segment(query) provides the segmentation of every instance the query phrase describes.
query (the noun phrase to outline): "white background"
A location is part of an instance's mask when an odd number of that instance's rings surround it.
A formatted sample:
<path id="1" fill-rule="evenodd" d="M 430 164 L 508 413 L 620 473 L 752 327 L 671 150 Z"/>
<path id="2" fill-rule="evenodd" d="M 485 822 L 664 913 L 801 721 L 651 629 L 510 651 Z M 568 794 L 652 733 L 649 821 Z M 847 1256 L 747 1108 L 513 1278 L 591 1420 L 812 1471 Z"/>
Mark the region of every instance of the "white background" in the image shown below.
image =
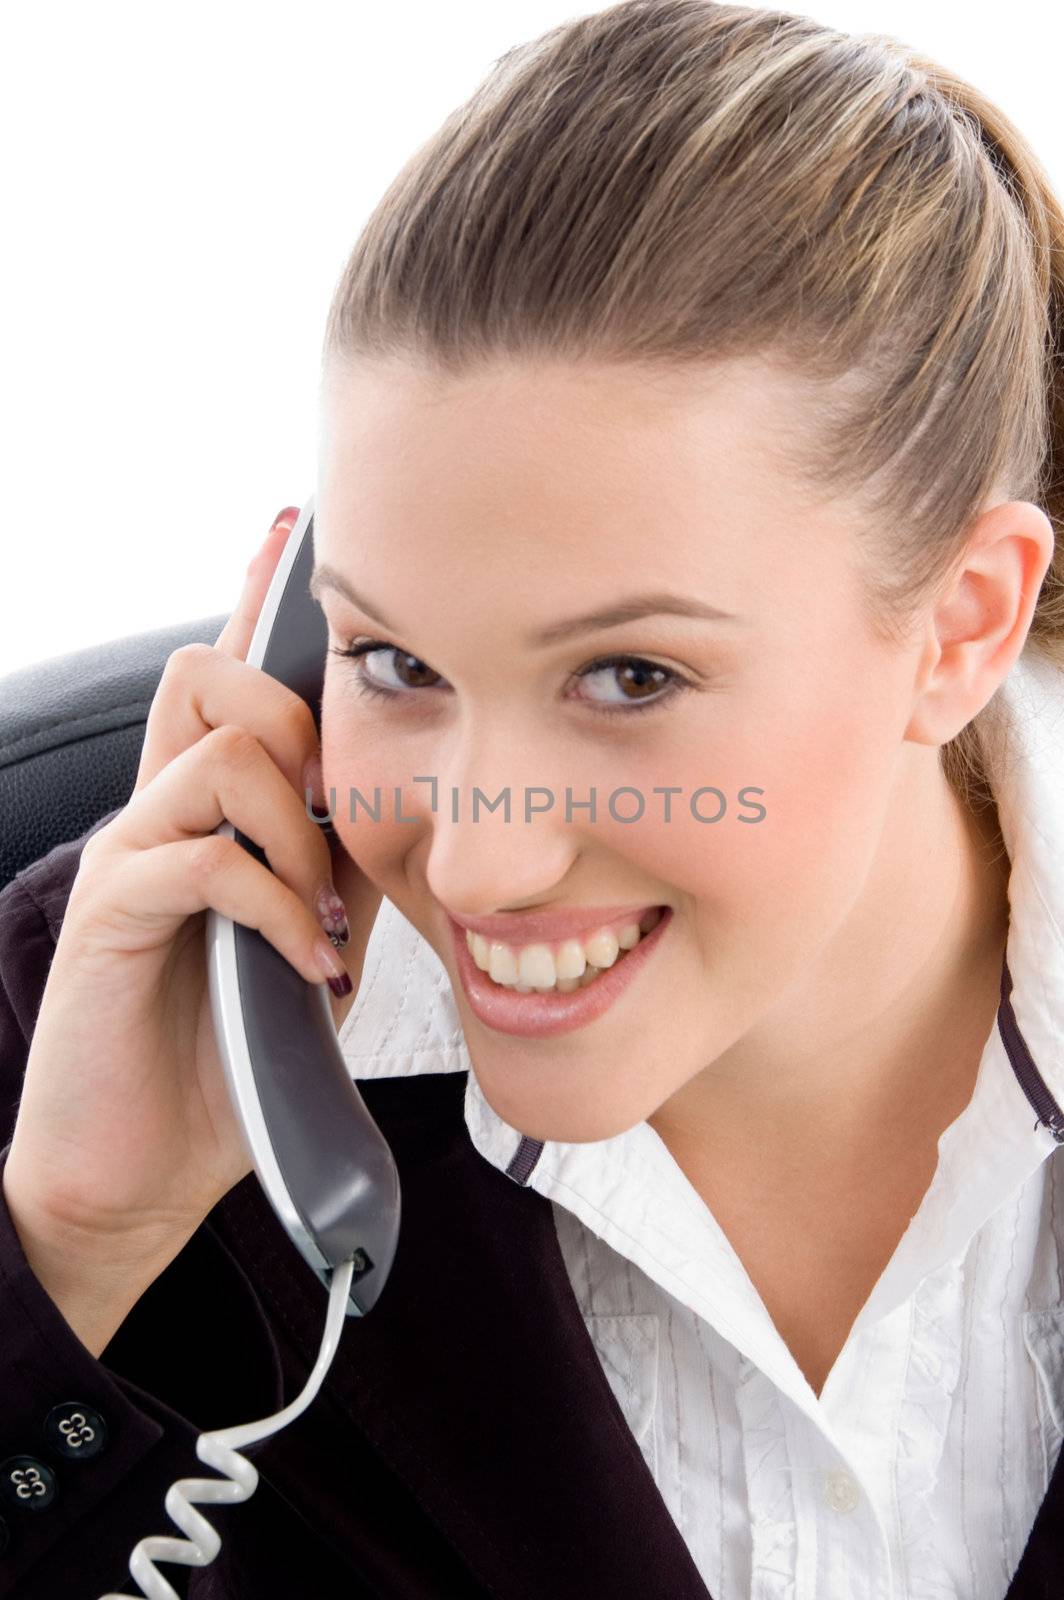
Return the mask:
<path id="1" fill-rule="evenodd" d="M 182 2 L 6 4 L 0 15 L 0 194 L 4 231 L 0 267 L 3 577 L 0 583 L 0 673 L 93 643 L 232 609 L 247 566 L 277 511 L 314 493 L 318 362 L 327 308 L 346 256 L 368 214 L 399 167 L 510 46 L 570 17 L 605 9 L 596 4 L 416 0 L 392 7 L 318 0 L 289 3 Z M 1059 82 L 1064 23 L 1042 0 L 1000 6 L 885 0 L 827 0 L 788 7 L 850 32 L 889 32 L 975 82 L 1019 124 L 1058 185 L 1064 187 Z"/>

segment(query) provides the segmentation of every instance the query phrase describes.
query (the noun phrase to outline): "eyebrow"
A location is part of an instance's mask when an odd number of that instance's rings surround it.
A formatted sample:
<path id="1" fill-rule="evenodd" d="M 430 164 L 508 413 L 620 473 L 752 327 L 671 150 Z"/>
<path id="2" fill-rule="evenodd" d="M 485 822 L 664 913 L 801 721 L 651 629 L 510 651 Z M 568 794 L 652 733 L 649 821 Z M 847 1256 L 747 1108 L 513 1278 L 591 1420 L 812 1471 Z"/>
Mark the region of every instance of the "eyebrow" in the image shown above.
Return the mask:
<path id="1" fill-rule="evenodd" d="M 693 598 L 664 591 L 654 591 L 623 598 L 605 607 L 585 612 L 525 635 L 525 642 L 531 647 L 545 647 L 582 633 L 609 628 L 650 615 L 665 614 L 715 621 L 747 621 L 747 618 Z M 324 562 L 315 567 L 309 582 L 310 594 L 318 601 L 324 589 L 333 589 L 390 632 L 400 631 L 335 569 Z"/>

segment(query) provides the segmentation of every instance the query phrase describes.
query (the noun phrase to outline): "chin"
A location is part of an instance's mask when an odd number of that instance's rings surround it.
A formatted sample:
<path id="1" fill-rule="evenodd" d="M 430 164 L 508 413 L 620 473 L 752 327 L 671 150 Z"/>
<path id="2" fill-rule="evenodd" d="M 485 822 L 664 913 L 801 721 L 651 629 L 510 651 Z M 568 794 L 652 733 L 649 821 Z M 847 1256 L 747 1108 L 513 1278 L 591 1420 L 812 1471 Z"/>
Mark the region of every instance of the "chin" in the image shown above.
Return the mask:
<path id="1" fill-rule="evenodd" d="M 558 1097 L 550 1097 L 544 1091 L 542 1077 L 534 1066 L 514 1069 L 527 1074 L 528 1094 L 512 1094 L 512 1074 L 508 1074 L 510 1092 L 502 1093 L 491 1083 L 490 1073 L 484 1075 L 470 1052 L 480 1090 L 491 1109 L 509 1125 L 524 1135 L 535 1140 L 574 1143 L 598 1142 L 624 1134 L 652 1113 L 653 1107 L 623 1109 L 614 1102 L 598 1104 L 573 1089 L 573 1078 L 568 1079 L 567 1092 Z"/>

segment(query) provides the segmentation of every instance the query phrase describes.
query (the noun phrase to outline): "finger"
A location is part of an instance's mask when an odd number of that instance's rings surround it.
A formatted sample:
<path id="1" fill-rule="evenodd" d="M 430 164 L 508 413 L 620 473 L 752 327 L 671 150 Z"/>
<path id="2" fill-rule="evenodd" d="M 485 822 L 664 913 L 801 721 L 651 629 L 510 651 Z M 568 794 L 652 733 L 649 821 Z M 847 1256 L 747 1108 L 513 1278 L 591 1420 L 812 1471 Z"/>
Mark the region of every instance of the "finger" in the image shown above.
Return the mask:
<path id="1" fill-rule="evenodd" d="M 224 820 L 263 849 L 271 870 L 300 897 L 312 917 L 319 892 L 332 878 L 332 856 L 318 826 L 308 817 L 302 801 L 258 740 L 244 728 L 229 726 L 214 730 L 163 768 L 154 780 L 135 797 L 116 820 L 109 847 L 142 852 L 164 844 L 212 834 Z M 215 845 L 205 843 L 204 854 L 213 862 Z"/>
<path id="2" fill-rule="evenodd" d="M 163 942 L 192 914 L 211 908 L 233 921 L 260 931 L 307 981 L 316 983 L 343 976 L 343 960 L 299 895 L 233 840 L 216 836 L 171 842 L 126 855 L 112 867 L 108 893 L 115 906 L 138 907 L 138 911 L 111 909 L 100 926 L 106 930 L 109 942 L 124 935 L 139 942 L 146 926 Z M 91 923 L 89 936 L 81 934 L 83 958 L 91 958 Z"/>
<path id="3" fill-rule="evenodd" d="M 215 648 L 241 660 L 245 660 L 270 582 L 292 530 L 300 515 L 299 508 L 288 506 L 278 514 L 261 548 L 248 564 L 244 585 L 234 610 L 227 620 L 216 641 Z"/>
<path id="4" fill-rule="evenodd" d="M 220 652 L 217 646 L 195 643 L 179 647 L 168 659 L 148 713 L 133 794 L 137 795 L 171 762 L 213 730 L 233 725 L 245 728 L 259 740 L 305 804 L 303 771 L 307 762 L 318 757 L 320 746 L 312 711 L 302 697 L 263 670 Z"/>

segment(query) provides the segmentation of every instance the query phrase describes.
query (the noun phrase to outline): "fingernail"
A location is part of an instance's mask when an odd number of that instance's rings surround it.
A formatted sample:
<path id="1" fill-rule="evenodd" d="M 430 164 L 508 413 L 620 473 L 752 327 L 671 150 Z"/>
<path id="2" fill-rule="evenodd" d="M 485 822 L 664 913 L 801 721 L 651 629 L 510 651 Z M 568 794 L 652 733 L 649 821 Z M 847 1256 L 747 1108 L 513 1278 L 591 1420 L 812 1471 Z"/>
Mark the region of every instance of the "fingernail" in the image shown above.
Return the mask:
<path id="1" fill-rule="evenodd" d="M 351 978 L 330 945 L 320 944 L 315 947 L 319 963 L 325 972 L 330 990 L 338 999 L 352 992 L 353 986 Z"/>
<path id="2" fill-rule="evenodd" d="M 331 880 L 324 880 L 315 897 L 315 911 L 322 926 L 332 943 L 342 948 L 349 942 L 350 935 L 346 909 Z"/>
<path id="3" fill-rule="evenodd" d="M 303 768 L 302 779 L 304 799 L 309 815 L 319 822 L 332 822 L 332 806 L 325 798 L 321 756 L 308 758 Z"/>
<path id="4" fill-rule="evenodd" d="M 276 516 L 259 548 L 248 564 L 245 572 L 250 577 L 255 566 L 260 557 L 264 554 L 271 540 L 282 523 L 287 523 L 287 532 L 290 533 L 299 517 L 299 509 L 291 507 L 286 507 Z"/>
<path id="5" fill-rule="evenodd" d="M 245 573 L 249 580 L 254 574 L 258 563 L 265 554 L 267 549 L 277 530 L 286 519 L 290 519 L 287 531 L 289 534 L 298 517 L 298 511 L 293 511 L 293 508 L 285 508 L 274 520 L 268 532 L 259 547 L 246 566 Z"/>
<path id="6" fill-rule="evenodd" d="M 275 518 L 270 529 L 270 536 L 285 521 L 288 525 L 288 532 L 294 526 L 299 516 L 299 508 L 290 506 L 282 509 Z"/>

